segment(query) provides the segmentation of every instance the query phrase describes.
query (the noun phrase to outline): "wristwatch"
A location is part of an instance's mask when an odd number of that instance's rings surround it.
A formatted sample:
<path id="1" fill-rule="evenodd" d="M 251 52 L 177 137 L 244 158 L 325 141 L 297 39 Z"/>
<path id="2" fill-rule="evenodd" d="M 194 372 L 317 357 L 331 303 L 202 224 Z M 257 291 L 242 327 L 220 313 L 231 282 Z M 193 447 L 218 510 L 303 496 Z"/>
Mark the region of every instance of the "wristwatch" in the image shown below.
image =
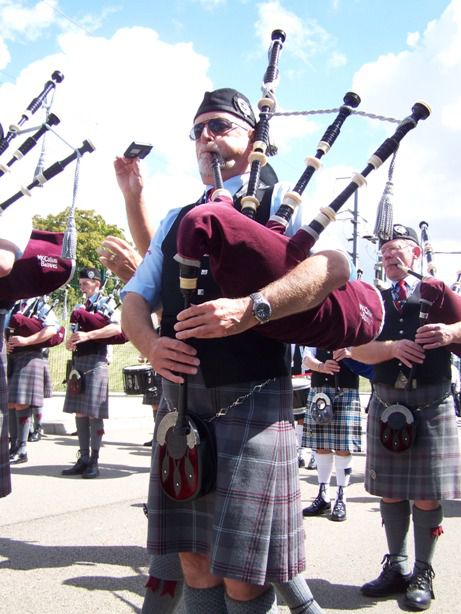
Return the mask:
<path id="1" fill-rule="evenodd" d="M 272 311 L 270 303 L 267 300 L 261 293 L 257 292 L 251 294 L 250 297 L 253 302 L 252 314 L 261 325 L 269 321 L 272 314 Z"/>

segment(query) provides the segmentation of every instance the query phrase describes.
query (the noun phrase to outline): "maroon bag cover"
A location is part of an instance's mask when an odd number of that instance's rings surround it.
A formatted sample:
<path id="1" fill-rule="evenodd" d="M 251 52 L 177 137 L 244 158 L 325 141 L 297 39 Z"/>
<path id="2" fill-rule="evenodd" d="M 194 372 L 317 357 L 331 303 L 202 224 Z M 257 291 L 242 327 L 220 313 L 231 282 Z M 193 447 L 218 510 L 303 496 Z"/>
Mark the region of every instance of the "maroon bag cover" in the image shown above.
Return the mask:
<path id="1" fill-rule="evenodd" d="M 13 329 L 10 334 L 28 337 L 40 331 L 43 327 L 42 321 L 35 317 L 27 317 L 20 313 L 16 313 L 11 317 L 8 328 Z M 62 325 L 55 334 L 51 338 L 46 341 L 29 347 L 33 350 L 56 346 L 63 342 L 65 335 L 65 329 Z"/>
<path id="2" fill-rule="evenodd" d="M 70 323 L 77 323 L 80 331 L 87 332 L 93 330 L 98 330 L 110 324 L 110 320 L 101 313 L 88 312 L 84 307 L 73 310 L 70 319 Z M 126 343 L 128 339 L 122 331 L 121 333 L 108 338 L 91 340 L 95 343 L 101 343 L 113 345 Z"/>
<path id="3" fill-rule="evenodd" d="M 62 258 L 61 254 L 64 235 L 64 232 L 52 232 L 41 230 L 33 230 L 29 241 L 22 257 L 16 261 L 9 275 L 0 279 L 0 301 L 15 301 L 19 299 L 26 299 L 48 294 L 66 284 L 73 276 L 75 269 L 75 260 Z"/>

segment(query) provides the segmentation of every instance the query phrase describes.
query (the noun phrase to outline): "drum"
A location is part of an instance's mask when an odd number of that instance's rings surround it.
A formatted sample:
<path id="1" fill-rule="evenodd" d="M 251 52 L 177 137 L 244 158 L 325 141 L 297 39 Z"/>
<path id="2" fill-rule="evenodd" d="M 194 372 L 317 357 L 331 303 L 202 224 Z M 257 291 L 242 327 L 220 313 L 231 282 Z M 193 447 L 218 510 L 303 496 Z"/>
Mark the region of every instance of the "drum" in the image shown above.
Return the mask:
<path id="1" fill-rule="evenodd" d="M 153 368 L 149 365 L 135 365 L 133 366 L 124 367 L 122 372 L 123 374 L 124 392 L 128 395 L 138 395 L 146 393 L 151 388 L 155 387 Z"/>
<path id="2" fill-rule="evenodd" d="M 143 404 L 159 406 L 160 400 L 162 393 L 162 377 L 154 372 L 153 377 L 154 385 L 148 388 L 143 397 Z"/>
<path id="3" fill-rule="evenodd" d="M 305 376 L 299 376 L 295 377 L 292 377 L 293 397 L 293 412 L 295 419 L 299 419 L 303 418 L 306 410 L 307 404 L 307 397 L 310 386 L 310 381 L 309 377 Z"/>

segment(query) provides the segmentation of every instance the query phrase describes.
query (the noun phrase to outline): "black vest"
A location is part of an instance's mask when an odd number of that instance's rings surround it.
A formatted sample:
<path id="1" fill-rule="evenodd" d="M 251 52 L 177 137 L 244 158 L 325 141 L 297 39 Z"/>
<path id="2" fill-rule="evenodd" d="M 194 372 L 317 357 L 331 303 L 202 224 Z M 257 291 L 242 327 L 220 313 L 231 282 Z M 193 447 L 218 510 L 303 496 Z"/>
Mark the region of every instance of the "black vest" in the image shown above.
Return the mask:
<path id="1" fill-rule="evenodd" d="M 359 389 L 359 376 L 350 371 L 346 366 L 339 362 L 341 369 L 339 373 L 337 373 L 337 378 L 333 375 L 312 371 L 311 380 L 311 387 L 336 387 L 337 384 L 340 388 L 344 388 Z M 332 358 L 332 351 L 317 349 L 316 354 L 316 358 L 322 362 Z"/>
<path id="2" fill-rule="evenodd" d="M 225 338 L 209 339 L 193 339 L 186 341 L 197 349 L 206 386 L 211 387 L 219 386 L 288 375 L 290 371 L 289 345 L 261 336 L 252 329 L 241 334 Z M 193 207 L 200 203 L 195 203 L 182 208 L 162 244 L 162 250 L 164 257 L 161 287 L 162 307 L 161 336 L 175 337 L 174 326 L 177 314 L 184 308 L 184 301 L 179 288 L 179 264 L 173 259 L 177 252 L 176 245 L 177 230 L 182 217 Z M 198 304 L 221 297 L 222 295 L 209 270 L 208 258 L 204 257 L 201 262 L 198 288 L 199 292 L 193 302 Z M 270 208 L 273 189 L 266 186 L 257 193 L 261 204 L 257 209 L 256 221 L 265 225 L 270 216 Z M 238 201 L 233 205 L 240 209 L 240 202 Z"/>
<path id="3" fill-rule="evenodd" d="M 382 292 L 385 310 L 385 320 L 383 329 L 377 340 L 380 341 L 406 339 L 414 340 L 416 330 L 420 326 L 419 317 L 420 284 L 418 283 L 415 290 L 405 303 L 400 313 L 394 305 L 391 288 Z M 417 365 L 414 374 L 414 381 L 419 385 L 426 385 L 439 384 L 445 381 L 451 381 L 450 352 L 445 348 L 426 350 L 426 356 L 422 365 Z M 374 382 L 394 386 L 400 372 L 407 378 L 411 370 L 396 359 L 374 365 L 375 373 Z"/>

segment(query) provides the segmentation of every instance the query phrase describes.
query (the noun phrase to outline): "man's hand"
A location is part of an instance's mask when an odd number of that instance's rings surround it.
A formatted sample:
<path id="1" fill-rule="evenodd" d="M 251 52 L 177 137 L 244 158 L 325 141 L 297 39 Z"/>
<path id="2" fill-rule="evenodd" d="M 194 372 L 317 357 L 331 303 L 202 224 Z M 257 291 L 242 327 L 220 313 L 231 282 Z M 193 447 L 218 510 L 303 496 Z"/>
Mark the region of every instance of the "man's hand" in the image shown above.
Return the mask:
<path id="1" fill-rule="evenodd" d="M 158 337 L 155 342 L 151 345 L 149 353 L 146 357 L 155 371 L 163 377 L 175 383 L 184 383 L 184 378 L 179 374 L 189 374 L 196 375 L 200 362 L 196 355 L 196 350 L 192 346 L 172 338 L 166 337 Z"/>
<path id="2" fill-rule="evenodd" d="M 79 343 L 82 343 L 88 341 L 90 336 L 88 332 L 80 331 L 76 331 L 78 332 L 73 333 L 66 339 L 65 346 L 67 350 L 74 351 Z"/>
<path id="3" fill-rule="evenodd" d="M 417 329 L 415 339 L 416 342 L 425 349 L 433 349 L 442 347 L 456 342 L 454 331 L 451 325 L 440 323 L 434 324 L 427 324 Z"/>
<path id="4" fill-rule="evenodd" d="M 248 298 L 231 299 L 222 298 L 192 306 L 180 312 L 177 317 L 178 321 L 175 325 L 176 337 L 183 340 L 190 338 L 218 338 L 238 334 L 254 326 L 258 323 L 253 317 L 251 311 L 252 300 Z"/>
<path id="5" fill-rule="evenodd" d="M 110 270 L 125 283 L 131 278 L 139 265 L 142 259 L 138 252 L 123 239 L 113 236 L 108 236 L 97 249 L 97 253 L 102 264 Z"/>
<path id="6" fill-rule="evenodd" d="M 7 352 L 11 352 L 14 348 L 19 347 L 25 347 L 28 345 L 28 341 L 27 337 L 19 336 L 20 335 L 15 335 L 11 337 L 10 337 L 7 344 Z"/>
<path id="7" fill-rule="evenodd" d="M 333 351 L 333 359 L 337 361 L 344 360 L 342 359 L 348 358 L 352 358 L 351 353 L 351 348 L 342 348 Z"/>
<path id="8" fill-rule="evenodd" d="M 330 375 L 334 375 L 335 373 L 339 373 L 341 368 L 337 361 L 332 359 L 327 359 L 324 363 L 320 363 L 318 370 L 319 372 L 324 373 Z"/>
<path id="9" fill-rule="evenodd" d="M 117 181 L 120 188 L 125 197 L 140 197 L 142 191 L 144 186 L 140 168 L 140 162 L 139 158 L 133 158 L 117 157 L 114 163 L 114 167 Z"/>
<path id="10" fill-rule="evenodd" d="M 425 357 L 425 353 L 421 346 L 415 342 L 407 339 L 403 339 L 392 342 L 392 356 L 410 368 L 415 364 L 422 364 Z"/>

